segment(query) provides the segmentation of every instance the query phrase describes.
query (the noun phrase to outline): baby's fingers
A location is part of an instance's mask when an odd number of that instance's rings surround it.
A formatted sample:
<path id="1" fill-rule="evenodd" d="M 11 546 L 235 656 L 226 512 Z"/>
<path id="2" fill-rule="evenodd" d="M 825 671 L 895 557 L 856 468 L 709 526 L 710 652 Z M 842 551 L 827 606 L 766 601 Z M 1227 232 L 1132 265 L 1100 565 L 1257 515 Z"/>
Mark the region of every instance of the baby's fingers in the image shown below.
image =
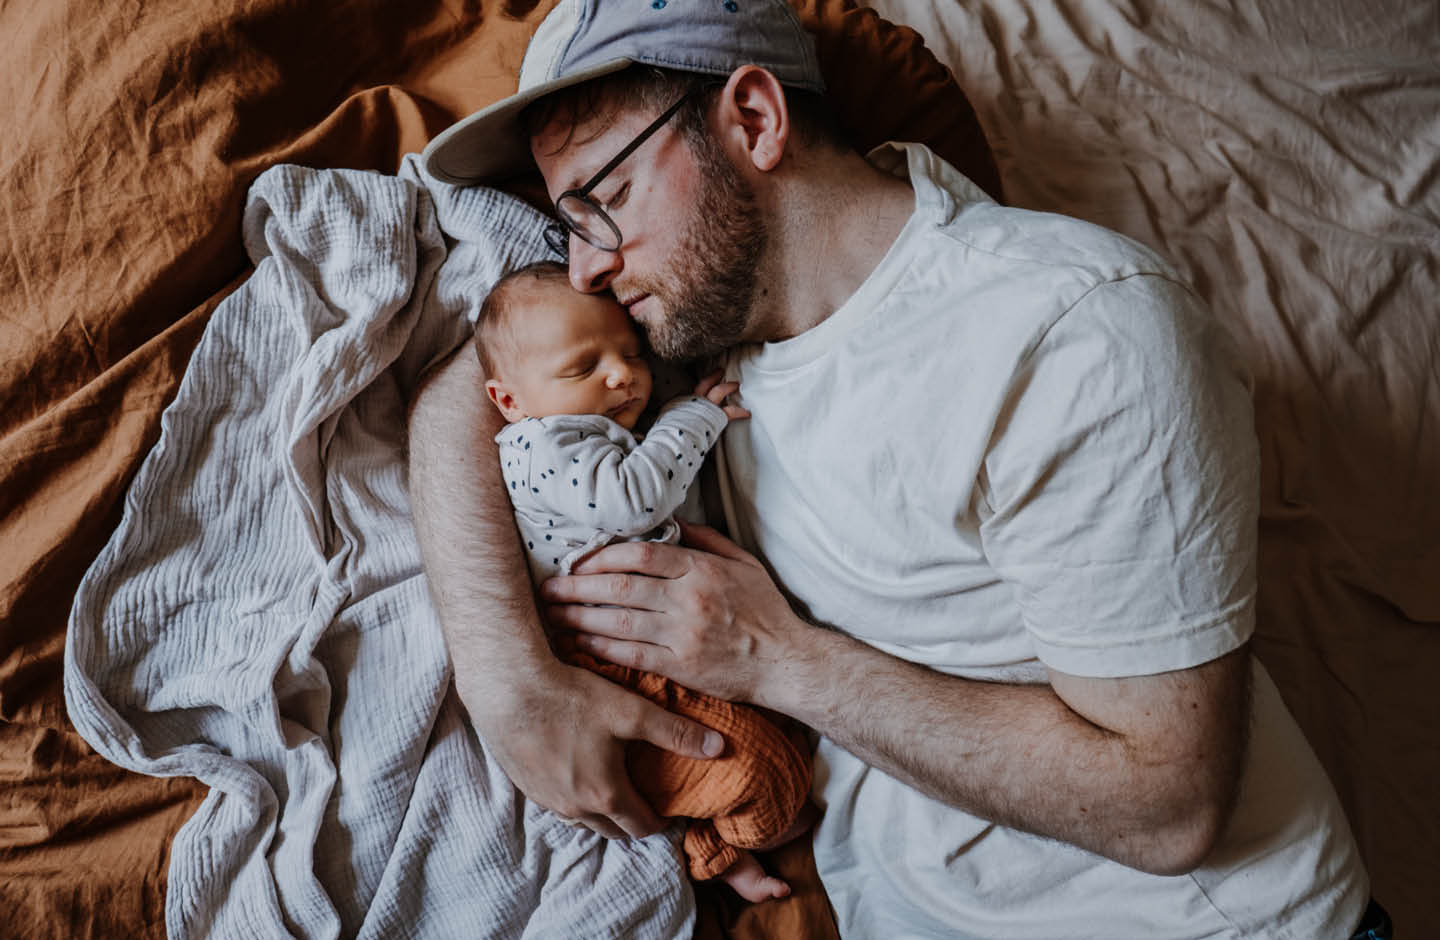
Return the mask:
<path id="1" fill-rule="evenodd" d="M 723 407 L 725 398 L 739 390 L 739 383 L 731 381 L 718 383 L 704 393 L 705 397 L 715 404 Z"/>
<path id="2" fill-rule="evenodd" d="M 723 370 L 717 370 L 700 379 L 695 387 L 694 394 L 700 397 L 708 397 L 709 393 L 714 386 L 719 382 L 723 375 Z"/>

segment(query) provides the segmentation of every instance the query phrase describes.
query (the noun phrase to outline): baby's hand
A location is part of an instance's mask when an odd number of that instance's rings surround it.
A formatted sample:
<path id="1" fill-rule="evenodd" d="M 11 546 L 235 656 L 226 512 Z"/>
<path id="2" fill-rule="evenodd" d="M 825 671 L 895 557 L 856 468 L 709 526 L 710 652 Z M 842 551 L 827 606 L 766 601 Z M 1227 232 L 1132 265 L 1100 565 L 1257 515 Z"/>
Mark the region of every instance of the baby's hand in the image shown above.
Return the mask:
<path id="1" fill-rule="evenodd" d="M 751 417 L 749 411 L 735 404 L 727 404 L 725 398 L 739 390 L 739 382 L 720 382 L 723 372 L 717 371 L 699 380 L 693 394 L 707 399 L 723 409 L 728 418 L 732 420 Z"/>

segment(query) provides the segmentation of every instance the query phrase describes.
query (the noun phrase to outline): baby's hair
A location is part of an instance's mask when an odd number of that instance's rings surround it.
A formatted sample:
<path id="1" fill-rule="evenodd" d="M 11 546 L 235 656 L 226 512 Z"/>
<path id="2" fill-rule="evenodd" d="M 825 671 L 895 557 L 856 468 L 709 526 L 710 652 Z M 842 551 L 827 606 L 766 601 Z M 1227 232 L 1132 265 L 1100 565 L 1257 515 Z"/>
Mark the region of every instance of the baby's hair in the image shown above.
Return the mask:
<path id="1" fill-rule="evenodd" d="M 504 342 L 515 306 L 513 302 L 514 289 L 523 282 L 538 283 L 557 282 L 566 287 L 570 286 L 568 268 L 563 264 L 550 259 L 529 264 L 504 275 L 493 286 L 481 305 L 474 331 L 474 341 L 477 354 L 487 378 L 497 378 L 498 361 L 497 352 Z"/>

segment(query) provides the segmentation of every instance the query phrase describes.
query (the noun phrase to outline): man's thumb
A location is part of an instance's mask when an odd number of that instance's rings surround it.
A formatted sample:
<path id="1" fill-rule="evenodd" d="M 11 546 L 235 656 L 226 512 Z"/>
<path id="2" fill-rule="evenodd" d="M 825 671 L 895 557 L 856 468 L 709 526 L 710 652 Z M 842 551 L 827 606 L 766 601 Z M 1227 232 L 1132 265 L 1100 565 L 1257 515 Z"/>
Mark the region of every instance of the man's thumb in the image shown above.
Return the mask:
<path id="1" fill-rule="evenodd" d="M 652 710 L 648 710 L 643 722 L 641 737 L 653 745 L 680 755 L 700 759 L 718 758 L 725 750 L 724 736 L 711 729 L 652 704 Z"/>

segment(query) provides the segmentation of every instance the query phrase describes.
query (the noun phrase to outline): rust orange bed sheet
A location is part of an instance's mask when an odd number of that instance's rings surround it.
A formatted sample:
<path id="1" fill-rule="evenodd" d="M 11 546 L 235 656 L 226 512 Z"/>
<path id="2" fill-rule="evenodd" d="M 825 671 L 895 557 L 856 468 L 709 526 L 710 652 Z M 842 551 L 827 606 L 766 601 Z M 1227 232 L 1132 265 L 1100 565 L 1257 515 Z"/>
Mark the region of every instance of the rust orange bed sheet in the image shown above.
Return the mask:
<path id="1" fill-rule="evenodd" d="M 95 755 L 67 722 L 61 683 L 65 625 L 74 589 L 118 522 L 124 489 L 158 434 L 160 416 L 215 305 L 247 274 L 239 220 L 249 182 L 277 162 L 394 171 L 400 159 L 456 118 L 512 91 L 527 38 L 554 0 L 429 0 L 312 5 L 266 0 L 124 4 L 25 1 L 0 5 L 8 58 L 0 76 L 0 501 L 0 934 L 39 938 L 162 936 L 169 841 L 205 795 L 194 781 L 151 779 L 124 772 Z M 822 59 L 855 137 L 863 146 L 896 137 L 926 140 L 993 190 L 997 179 L 974 116 L 954 80 L 911 33 L 843 0 L 805 0 L 797 5 L 820 39 Z M 710 893 L 700 936 L 827 936 L 833 933 L 808 848 L 772 860 L 786 876 L 807 887 L 785 903 L 744 910 Z"/>
<path id="2" fill-rule="evenodd" d="M 1408 0 L 1331 0 L 1174 4 L 1150 0 L 871 0 L 886 18 L 915 26 L 968 92 L 995 152 L 1008 202 L 1095 220 L 1155 246 L 1185 271 L 1232 330 L 1254 375 L 1263 464 L 1258 650 L 1338 788 L 1382 899 L 1405 936 L 1440 935 L 1440 816 L 1432 807 L 1440 766 L 1440 698 L 1432 690 L 1440 649 L 1440 6 Z M 29 937 L 161 936 L 168 841 L 203 796 L 193 783 L 135 777 L 102 761 L 69 729 L 60 686 L 64 628 L 73 589 L 119 519 L 119 498 L 149 446 L 211 308 L 246 273 L 238 220 L 248 182 L 279 161 L 388 170 L 455 117 L 511 91 L 526 39 L 550 1 L 353 3 L 321 12 L 271 0 L 143 7 L 33 0 L 0 6 L 8 59 L 0 79 L 0 609 L 0 902 L 9 930 Z M 994 189 L 997 184 L 964 98 L 915 37 L 839 0 L 804 0 L 832 81 L 862 144 L 897 136 L 923 139 Z M 739 909 L 713 896 L 700 936 L 825 936 L 824 902 L 813 881 L 789 906 Z M 802 881 L 811 861 L 802 854 L 775 862 Z"/>

